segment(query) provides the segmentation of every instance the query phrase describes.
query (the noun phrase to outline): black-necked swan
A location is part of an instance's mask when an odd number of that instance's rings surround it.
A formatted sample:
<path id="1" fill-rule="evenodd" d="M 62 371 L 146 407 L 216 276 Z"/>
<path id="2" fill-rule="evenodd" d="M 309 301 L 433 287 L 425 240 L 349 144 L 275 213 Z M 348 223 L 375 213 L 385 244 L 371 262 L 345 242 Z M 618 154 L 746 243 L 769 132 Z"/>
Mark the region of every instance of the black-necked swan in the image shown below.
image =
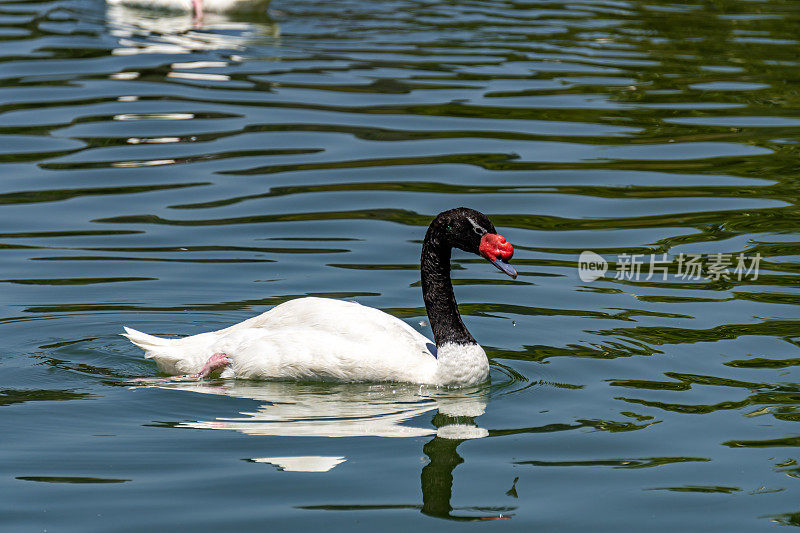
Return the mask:
<path id="1" fill-rule="evenodd" d="M 513 247 L 495 229 L 488 217 L 477 211 L 462 207 L 440 213 L 429 225 L 422 247 L 421 262 L 421 280 L 423 297 L 436 345 L 401 320 L 382 311 L 352 302 L 312 297 L 299 298 L 281 304 L 262 314 L 221 330 L 177 339 L 166 339 L 148 335 L 126 327 L 123 335 L 146 352 L 145 357 L 154 359 L 163 373 L 182 375 L 174 380 L 201 379 L 220 369 L 223 378 L 376 382 L 391 381 L 458 387 L 479 384 L 489 377 L 489 364 L 485 352 L 468 331 L 459 314 L 450 276 L 451 248 L 456 248 L 482 256 L 512 278 L 516 277 L 516 272 L 508 263 L 513 254 Z"/>

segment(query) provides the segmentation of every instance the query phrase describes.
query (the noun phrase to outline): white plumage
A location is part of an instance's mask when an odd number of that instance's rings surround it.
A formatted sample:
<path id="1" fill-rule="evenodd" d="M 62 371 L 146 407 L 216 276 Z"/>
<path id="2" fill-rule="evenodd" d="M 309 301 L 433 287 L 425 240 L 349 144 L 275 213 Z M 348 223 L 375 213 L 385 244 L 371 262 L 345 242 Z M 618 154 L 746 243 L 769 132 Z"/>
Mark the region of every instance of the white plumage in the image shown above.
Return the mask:
<path id="1" fill-rule="evenodd" d="M 177 339 L 159 338 L 125 327 L 126 337 L 146 352 L 146 357 L 154 359 L 162 371 L 169 374 L 196 374 L 214 353 L 225 353 L 232 363 L 220 375 L 225 378 L 380 382 L 395 381 L 436 385 L 455 386 L 479 383 L 487 379 L 489 367 L 485 353 L 479 345 L 445 344 L 436 349 L 434 343 L 401 320 L 379 310 L 351 302 L 323 298 L 307 297 L 285 302 L 262 314 L 221 330 Z"/>

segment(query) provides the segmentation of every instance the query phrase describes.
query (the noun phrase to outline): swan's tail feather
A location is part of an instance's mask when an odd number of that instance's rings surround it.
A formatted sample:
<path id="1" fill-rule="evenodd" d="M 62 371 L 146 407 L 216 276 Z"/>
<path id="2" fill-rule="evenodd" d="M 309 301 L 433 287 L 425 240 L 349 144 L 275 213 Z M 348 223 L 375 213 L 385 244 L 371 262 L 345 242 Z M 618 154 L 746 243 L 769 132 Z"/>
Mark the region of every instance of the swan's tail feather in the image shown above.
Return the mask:
<path id="1" fill-rule="evenodd" d="M 195 372 L 196 363 L 187 352 L 180 344 L 183 339 L 171 339 L 161 338 L 138 331 L 131 328 L 125 327 L 126 333 L 121 335 L 127 338 L 134 344 L 145 351 L 145 358 L 154 359 L 161 371 L 172 375 Z"/>
<path id="2" fill-rule="evenodd" d="M 144 350 L 146 358 L 152 358 L 157 357 L 158 353 L 167 349 L 173 344 L 173 340 L 158 337 L 144 333 L 128 327 L 124 327 L 126 333 L 120 334 L 128 339 L 134 344 Z"/>
<path id="3" fill-rule="evenodd" d="M 125 327 L 125 333 L 120 334 L 129 339 L 132 343 L 145 351 L 145 358 L 154 359 L 161 371 L 172 375 L 194 373 L 198 372 L 211 354 L 209 346 L 210 339 L 208 334 L 201 334 L 188 337 L 170 339 L 158 337 Z"/>

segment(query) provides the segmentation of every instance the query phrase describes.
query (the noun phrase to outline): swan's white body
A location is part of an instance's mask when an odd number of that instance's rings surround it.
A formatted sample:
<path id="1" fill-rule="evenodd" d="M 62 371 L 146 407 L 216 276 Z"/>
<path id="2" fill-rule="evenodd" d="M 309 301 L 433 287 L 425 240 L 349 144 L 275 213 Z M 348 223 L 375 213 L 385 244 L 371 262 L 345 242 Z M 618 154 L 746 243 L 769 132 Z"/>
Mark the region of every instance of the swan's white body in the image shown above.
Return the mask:
<path id="1" fill-rule="evenodd" d="M 285 302 L 262 314 L 221 330 L 177 339 L 164 339 L 126 328 L 126 337 L 146 351 L 146 357 L 154 359 L 162 371 L 172 375 L 197 373 L 214 353 L 224 353 L 230 361 L 221 376 L 249 379 L 298 380 L 358 382 L 394 381 L 446 386 L 465 386 L 481 383 L 488 378 L 489 366 L 485 352 L 479 345 L 447 343 L 438 347 L 404 322 L 379 310 L 355 303 L 331 299 L 308 297 Z"/>

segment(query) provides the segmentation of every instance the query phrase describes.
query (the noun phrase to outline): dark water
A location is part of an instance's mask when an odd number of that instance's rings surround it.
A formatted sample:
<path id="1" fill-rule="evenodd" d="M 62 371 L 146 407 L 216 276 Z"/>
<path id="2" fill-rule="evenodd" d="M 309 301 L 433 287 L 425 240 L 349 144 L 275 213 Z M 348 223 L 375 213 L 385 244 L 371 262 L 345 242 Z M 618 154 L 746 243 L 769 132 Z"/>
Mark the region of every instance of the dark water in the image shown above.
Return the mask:
<path id="1" fill-rule="evenodd" d="M 106 6 L 98 0 L 0 2 L 0 422 L 0 522 L 3 531 L 281 530 L 382 531 L 458 527 L 462 520 L 512 517 L 482 524 L 520 531 L 755 531 L 800 524 L 800 391 L 799 195 L 800 73 L 798 4 L 779 0 L 517 2 L 513 1 L 273 1 L 269 13 L 234 17 L 210 16 L 197 28 L 187 16 Z M 158 335 L 195 333 L 232 324 L 290 298 L 312 294 L 356 300 L 399 316 L 427 334 L 416 265 L 425 227 L 435 213 L 461 204 L 483 210 L 516 246 L 517 282 L 474 257 L 454 256 L 456 290 L 466 322 L 492 358 L 492 385 L 463 391 L 438 391 L 406 386 L 212 382 L 163 388 L 132 388 L 126 380 L 158 373 L 119 333 L 123 323 Z M 598 253 L 611 264 L 604 278 L 582 282 L 577 257 L 584 249 Z M 759 270 L 715 276 L 707 258 L 760 258 Z M 701 277 L 679 276 L 680 254 L 700 254 L 706 263 Z M 650 253 L 669 262 L 666 274 L 646 277 Z M 625 271 L 625 253 L 645 261 L 641 277 Z"/>

